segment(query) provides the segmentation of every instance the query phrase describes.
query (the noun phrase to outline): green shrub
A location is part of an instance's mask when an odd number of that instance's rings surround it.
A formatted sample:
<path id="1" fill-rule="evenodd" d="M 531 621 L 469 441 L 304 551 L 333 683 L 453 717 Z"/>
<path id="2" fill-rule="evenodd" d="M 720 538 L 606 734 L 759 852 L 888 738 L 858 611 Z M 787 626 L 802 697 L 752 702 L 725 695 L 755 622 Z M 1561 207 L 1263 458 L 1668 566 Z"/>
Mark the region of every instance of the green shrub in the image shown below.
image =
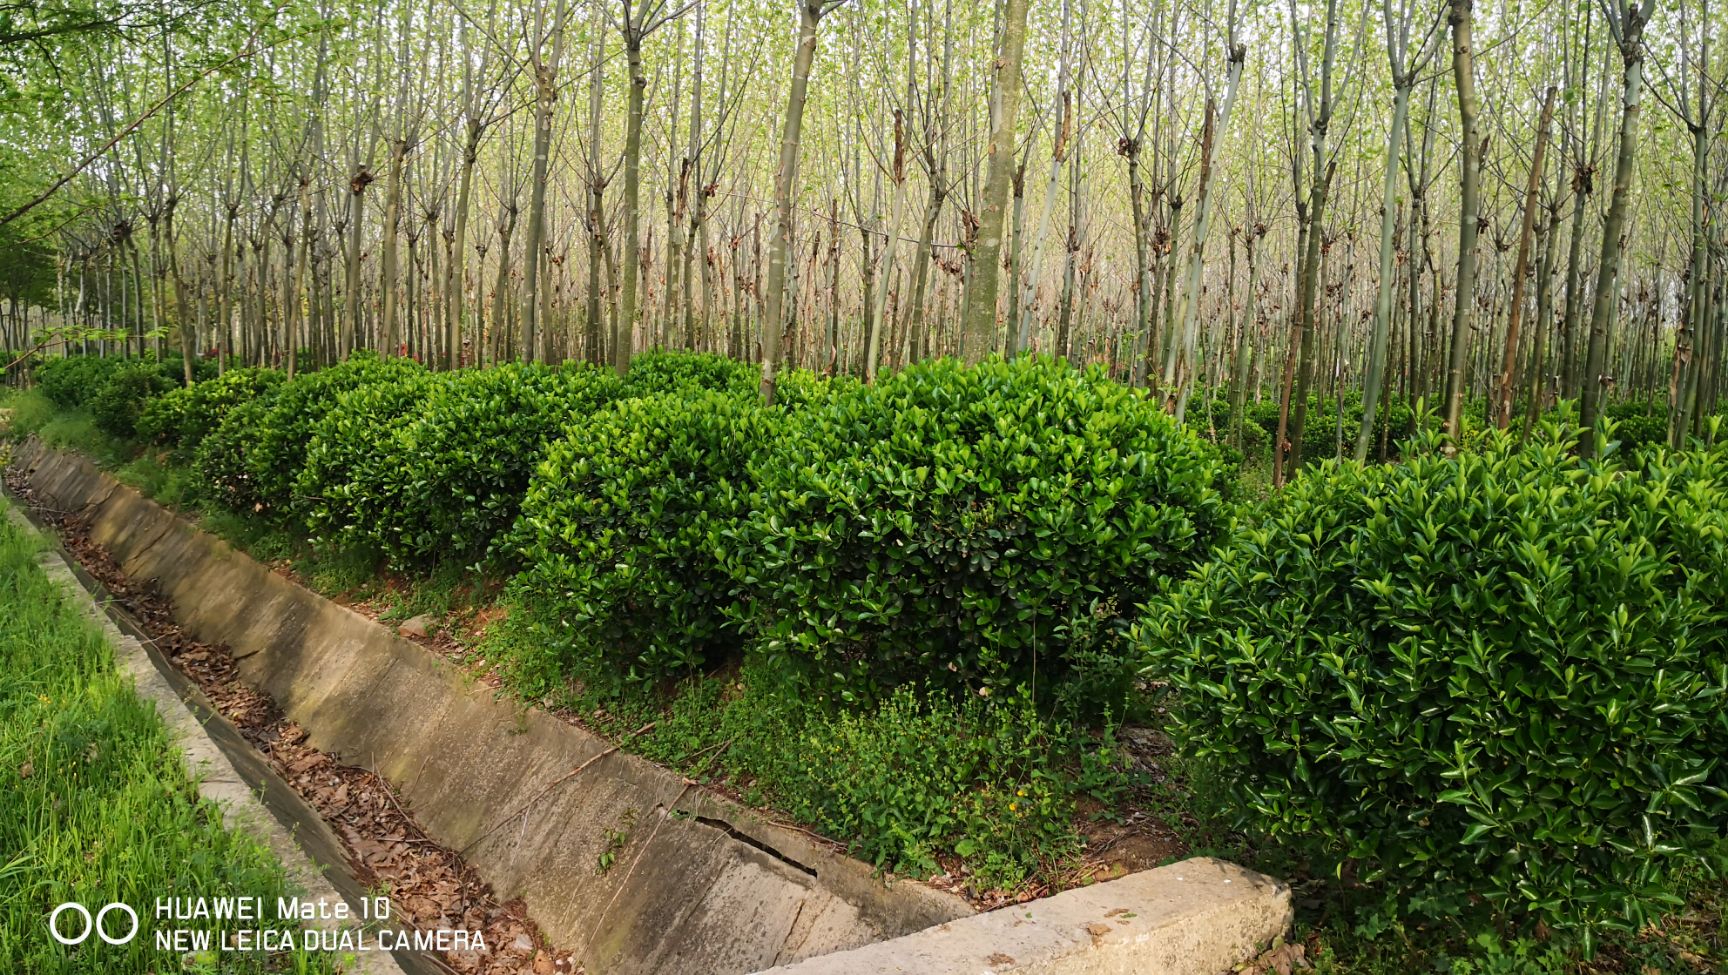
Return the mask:
<path id="1" fill-rule="evenodd" d="M 191 403 L 195 394 L 196 386 L 178 386 L 150 400 L 139 414 L 135 424 L 135 433 L 138 439 L 146 444 L 176 447 L 180 444 L 181 432 L 186 425 L 186 420 Z"/>
<path id="2" fill-rule="evenodd" d="M 346 361 L 315 372 L 298 375 L 293 381 L 283 385 L 263 421 L 261 434 L 247 457 L 257 497 L 265 510 L 279 517 L 301 513 L 305 501 L 295 496 L 295 488 L 307 460 L 316 429 L 347 391 L 372 383 L 393 383 L 405 376 L 424 373 L 423 367 L 411 360 L 399 358 L 381 359 L 369 352 L 356 352 Z"/>
<path id="3" fill-rule="evenodd" d="M 127 360 L 115 357 L 74 355 L 61 358 L 49 358 L 36 365 L 33 370 L 34 379 L 50 400 L 63 407 L 78 407 L 86 405 L 105 385 L 114 372 L 127 365 Z"/>
<path id="4" fill-rule="evenodd" d="M 228 370 L 221 377 L 193 384 L 182 408 L 178 406 L 180 424 L 177 443 L 188 452 L 195 451 L 203 439 L 218 428 L 229 411 L 241 404 L 263 397 L 284 381 L 284 373 L 270 368 L 248 367 Z"/>
<path id="5" fill-rule="evenodd" d="M 822 406 L 852 393 L 863 384 L 854 377 L 841 375 L 826 377 L 806 369 L 799 368 L 783 372 L 777 378 L 775 404 L 790 412 Z M 753 387 L 751 392 L 756 393 L 759 387 Z"/>
<path id="6" fill-rule="evenodd" d="M 419 367 L 391 366 L 368 376 L 363 383 L 338 395 L 334 406 L 316 422 L 294 488 L 310 535 L 349 546 L 374 544 L 374 527 L 399 506 L 397 472 L 411 453 L 403 435 L 436 389 L 448 381 L 448 374 L 433 374 Z"/>
<path id="7" fill-rule="evenodd" d="M 1728 574 L 1728 453 L 1656 454 L 1638 471 L 1614 459 L 1582 462 L 1556 426 L 1523 450 L 1504 434 L 1451 460 L 1427 451 L 1398 466 L 1325 465 L 1297 481 L 1136 627 L 1154 678 L 1170 682 L 1172 734 L 1191 754 L 1211 764 L 1233 792 L 1237 826 L 1281 839 L 1311 857 L 1316 872 L 1350 870 L 1401 909 L 1438 917 L 1482 907 L 1517 925 L 1637 924 L 1666 899 L 1671 871 L 1714 847 L 1728 822 L 1728 708 Z"/>
<path id="8" fill-rule="evenodd" d="M 151 400 L 174 388 L 173 382 L 163 377 L 155 364 L 138 362 L 125 365 L 111 372 L 107 380 L 87 402 L 92 417 L 98 429 L 111 436 L 124 440 L 134 436 L 137 419 Z"/>
<path id="9" fill-rule="evenodd" d="M 177 352 L 168 352 L 158 357 L 153 353 L 146 356 L 145 360 L 154 363 L 160 374 L 166 379 L 170 380 L 176 387 L 185 385 L 184 358 Z M 218 374 L 215 359 L 194 359 L 193 379 L 195 383 L 215 378 Z"/>
<path id="10" fill-rule="evenodd" d="M 1311 397 L 1304 430 L 1302 459 L 1307 468 L 1328 460 L 1352 456 L 1363 415 L 1363 409 L 1360 390 L 1350 389 L 1343 396 Z M 1410 418 L 1409 412 L 1396 409 L 1400 404 L 1396 397 L 1382 398 L 1376 417 L 1375 436 L 1370 449 L 1370 457 L 1377 457 L 1379 438 L 1385 432 L 1389 416 L 1400 411 L 1407 422 Z M 1407 438 L 1411 430 L 1406 427 L 1392 430 L 1389 440 L 1394 452 L 1398 441 Z"/>
<path id="11" fill-rule="evenodd" d="M 1311 394 L 1302 438 L 1304 467 L 1337 458 L 1340 442 L 1339 419 L 1342 412 L 1342 452 L 1345 457 L 1352 456 L 1363 413 L 1360 390 L 1350 389 L 1340 398 Z M 1402 443 L 1416 432 L 1416 416 L 1412 403 L 1399 395 L 1382 396 L 1377 407 L 1374 434 L 1369 453 L 1370 459 L 1379 457 L 1379 444 L 1385 440 L 1389 457 L 1397 458 Z M 1268 453 L 1277 434 L 1281 400 L 1277 391 L 1269 390 L 1259 402 L 1247 401 L 1244 406 L 1244 451 L 1253 457 Z M 1228 429 L 1228 403 L 1220 393 L 1221 405 L 1214 405 L 1221 438 Z M 1289 423 L 1294 428 L 1295 412 L 1293 405 Z"/>
<path id="12" fill-rule="evenodd" d="M 618 394 L 619 382 L 611 371 L 584 365 L 557 367 L 508 364 L 481 370 L 462 370 L 434 390 L 401 434 L 398 465 L 384 472 L 395 505 L 381 512 L 371 527 L 374 538 L 399 566 L 423 565 L 442 560 L 471 560 L 486 555 L 514 523 L 531 474 L 547 447 L 570 424 L 580 426 Z"/>
<path id="13" fill-rule="evenodd" d="M 1209 441 L 1220 444 L 1231 444 L 1233 439 L 1230 418 L 1229 389 L 1219 389 L 1210 401 L 1209 412 L 1198 412 L 1190 415 L 1189 422 L 1191 426 L 1199 426 L 1195 431 Z M 1252 416 L 1250 399 L 1244 403 L 1243 409 L 1240 451 L 1250 457 L 1257 457 L 1266 451 L 1270 441 L 1269 432 Z M 1197 408 L 1197 404 L 1191 404 L 1191 409 Z"/>
<path id="14" fill-rule="evenodd" d="M 1126 691 L 1129 660 L 1118 648 L 1118 627 L 1171 576 L 1185 572 L 1201 558 L 1226 519 L 1226 467 L 1215 450 L 1179 427 L 1141 392 L 1051 358 L 1025 357 L 967 367 L 950 360 L 916 365 L 804 413 L 782 449 L 764 453 L 756 466 L 763 500 L 730 540 L 729 566 L 754 603 L 766 653 L 825 693 L 866 701 L 899 684 L 925 681 L 978 694 L 1030 682 L 1042 692 L 1062 687 L 1094 715 L 1118 704 Z"/>
<path id="15" fill-rule="evenodd" d="M 716 354 L 657 350 L 639 354 L 632 358 L 629 370 L 624 379 L 624 395 L 637 396 L 684 391 L 726 391 L 745 395 L 754 394 L 758 390 L 759 376 L 757 367 Z"/>
<path id="16" fill-rule="evenodd" d="M 977 890 L 1013 890 L 1038 870 L 1077 852 L 1077 800 L 1087 793 L 1106 800 L 1119 798 L 1123 784 L 1110 738 L 1097 743 L 1050 719 L 1024 694 L 992 703 L 976 698 L 956 702 L 943 693 L 924 693 L 906 685 L 868 709 L 824 711 L 777 693 L 755 693 L 747 672 L 745 697 L 724 707 L 720 734 L 733 743 L 722 762 L 734 781 L 750 783 L 745 798 L 766 801 L 848 845 L 856 855 L 879 866 L 924 877 L 941 870 L 937 855 L 959 855 L 971 869 L 971 883 Z M 1076 774 L 1077 759 L 1089 774 Z"/>
<path id="17" fill-rule="evenodd" d="M 1634 400 L 1609 405 L 1604 411 L 1605 415 L 1615 421 L 1614 435 L 1626 452 L 1651 446 L 1667 444 L 1669 429 L 1669 411 L 1666 403 L 1652 400 Z"/>
<path id="18" fill-rule="evenodd" d="M 1244 407 L 1244 414 L 1246 418 L 1261 427 L 1268 435 L 1268 443 L 1277 430 L 1280 410 L 1280 401 L 1276 391 L 1265 393 L 1257 402 L 1252 396 L 1247 397 Z"/>
<path id="19" fill-rule="evenodd" d="M 561 654 L 554 667 L 609 691 L 688 672 L 720 658 L 738 645 L 737 628 L 730 616 L 732 583 L 719 561 L 723 535 L 750 508 L 751 486 L 746 468 L 752 453 L 775 438 L 783 414 L 743 397 L 713 392 L 692 395 L 686 392 L 622 400 L 578 425 L 549 447 L 523 500 L 520 532 L 526 569 L 514 582 L 519 601 L 530 607 L 548 651 Z"/>
<path id="20" fill-rule="evenodd" d="M 265 429 L 277 392 L 273 387 L 256 398 L 239 404 L 230 410 L 215 430 L 205 437 L 197 449 L 194 459 L 200 496 L 239 512 L 256 512 L 265 506 L 253 470 L 255 452 Z"/>

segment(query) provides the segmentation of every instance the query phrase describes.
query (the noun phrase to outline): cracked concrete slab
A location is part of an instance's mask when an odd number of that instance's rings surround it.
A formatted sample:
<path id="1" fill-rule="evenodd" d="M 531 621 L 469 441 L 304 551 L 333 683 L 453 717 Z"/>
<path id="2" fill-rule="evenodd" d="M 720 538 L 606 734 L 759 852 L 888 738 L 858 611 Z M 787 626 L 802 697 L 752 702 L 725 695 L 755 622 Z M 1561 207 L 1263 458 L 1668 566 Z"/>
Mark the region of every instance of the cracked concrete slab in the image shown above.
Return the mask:
<path id="1" fill-rule="evenodd" d="M 1293 917 L 1289 888 L 1271 878 L 1213 858 L 1196 858 L 1000 910 L 948 922 L 911 935 L 770 970 L 764 975 L 1215 975 L 1262 950 L 1287 931 Z"/>

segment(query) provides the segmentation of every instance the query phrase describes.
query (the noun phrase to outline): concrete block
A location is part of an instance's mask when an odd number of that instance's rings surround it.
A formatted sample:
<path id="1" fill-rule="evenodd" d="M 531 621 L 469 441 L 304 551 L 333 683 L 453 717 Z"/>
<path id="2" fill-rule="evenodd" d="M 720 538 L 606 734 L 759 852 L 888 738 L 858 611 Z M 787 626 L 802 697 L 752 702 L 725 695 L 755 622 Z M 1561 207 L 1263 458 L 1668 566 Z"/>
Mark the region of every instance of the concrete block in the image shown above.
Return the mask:
<path id="1" fill-rule="evenodd" d="M 768 970 L 773 975 L 1162 975 L 1217 975 L 1258 953 L 1287 931 L 1293 917 L 1289 888 L 1271 878 L 1214 858 L 1196 858 L 1016 906 L 947 922 L 913 934 Z"/>

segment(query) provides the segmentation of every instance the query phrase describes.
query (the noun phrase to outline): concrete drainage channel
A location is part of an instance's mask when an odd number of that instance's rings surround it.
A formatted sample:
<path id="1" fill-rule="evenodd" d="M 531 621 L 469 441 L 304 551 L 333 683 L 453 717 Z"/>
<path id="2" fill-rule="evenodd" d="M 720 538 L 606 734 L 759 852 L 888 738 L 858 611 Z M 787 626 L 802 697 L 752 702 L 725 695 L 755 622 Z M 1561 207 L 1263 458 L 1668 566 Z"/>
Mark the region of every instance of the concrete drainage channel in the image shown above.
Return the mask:
<path id="1" fill-rule="evenodd" d="M 167 602 L 178 625 L 198 640 L 230 648 L 241 679 L 261 691 L 306 732 L 309 745 L 374 771 L 388 781 L 429 838 L 460 855 L 504 899 L 519 899 L 548 941 L 593 973 L 835 973 L 1122 973 L 1207 975 L 1228 970 L 1286 932 L 1292 911 L 1286 886 L 1222 861 L 1198 858 L 979 916 L 959 897 L 907 880 L 885 882 L 868 866 L 627 753 L 554 716 L 516 705 L 465 679 L 457 668 L 384 627 L 294 584 L 110 478 L 84 459 L 31 442 L 16 450 L 7 474 L 39 504 L 73 517 L 131 581 L 147 584 Z M 595 869 L 622 827 L 631 835 L 609 870 Z"/>

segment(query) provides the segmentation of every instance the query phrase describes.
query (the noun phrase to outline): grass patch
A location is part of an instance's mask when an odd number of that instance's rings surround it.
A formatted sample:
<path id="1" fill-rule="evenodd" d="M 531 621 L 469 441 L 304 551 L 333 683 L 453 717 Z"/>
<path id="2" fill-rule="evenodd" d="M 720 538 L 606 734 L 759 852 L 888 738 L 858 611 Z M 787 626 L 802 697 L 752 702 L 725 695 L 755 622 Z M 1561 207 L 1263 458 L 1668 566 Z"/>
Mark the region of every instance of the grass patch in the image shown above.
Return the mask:
<path id="1" fill-rule="evenodd" d="M 1095 736 L 1051 715 L 1024 693 L 1009 699 L 958 698 L 940 689 L 904 686 L 871 705 L 847 707 L 786 691 L 764 659 L 683 680 L 670 688 L 638 689 L 621 694 L 588 694 L 566 682 L 556 661 L 546 668 L 543 646 L 526 638 L 516 613 L 489 633 L 479 652 L 509 673 L 511 685 L 558 710 L 566 711 L 628 750 L 734 795 L 747 804 L 772 810 L 847 846 L 852 854 L 888 871 L 924 878 L 947 872 L 981 898 L 1010 897 L 1079 872 L 1085 851 L 1079 831 L 1087 810 L 1111 816 L 1129 792 L 1132 777 L 1110 730 Z"/>
<path id="2" fill-rule="evenodd" d="M 172 896 L 277 896 L 286 891 L 281 869 L 267 849 L 248 837 L 224 830 L 215 807 L 199 798 L 152 707 L 135 696 L 115 668 L 112 651 L 95 628 L 67 603 L 36 565 L 38 542 L 0 519 L 0 670 L 9 676 L 0 686 L 0 954 L 18 971 L 49 975 L 61 973 L 146 973 L 180 968 L 180 958 L 154 950 L 152 908 L 156 898 Z M 113 901 L 129 904 L 140 914 L 139 936 L 124 946 L 109 945 L 94 937 L 74 948 L 58 944 L 50 936 L 45 919 L 54 906 L 69 900 L 95 908 Z M 328 971 L 328 956 L 271 957 L 260 954 L 226 954 L 223 972 Z"/>
<path id="3" fill-rule="evenodd" d="M 189 506 L 194 503 L 195 482 L 187 470 L 160 453 L 146 452 L 113 468 L 112 472 L 116 479 L 164 505 L 177 508 Z"/>
<path id="4" fill-rule="evenodd" d="M 54 403 L 39 389 L 12 392 L 4 406 L 12 410 L 10 435 L 19 438 L 33 434 L 51 447 L 82 451 L 103 467 L 118 467 L 131 459 L 135 451 L 130 446 L 100 430 L 89 412 L 81 408 L 67 408 Z"/>

